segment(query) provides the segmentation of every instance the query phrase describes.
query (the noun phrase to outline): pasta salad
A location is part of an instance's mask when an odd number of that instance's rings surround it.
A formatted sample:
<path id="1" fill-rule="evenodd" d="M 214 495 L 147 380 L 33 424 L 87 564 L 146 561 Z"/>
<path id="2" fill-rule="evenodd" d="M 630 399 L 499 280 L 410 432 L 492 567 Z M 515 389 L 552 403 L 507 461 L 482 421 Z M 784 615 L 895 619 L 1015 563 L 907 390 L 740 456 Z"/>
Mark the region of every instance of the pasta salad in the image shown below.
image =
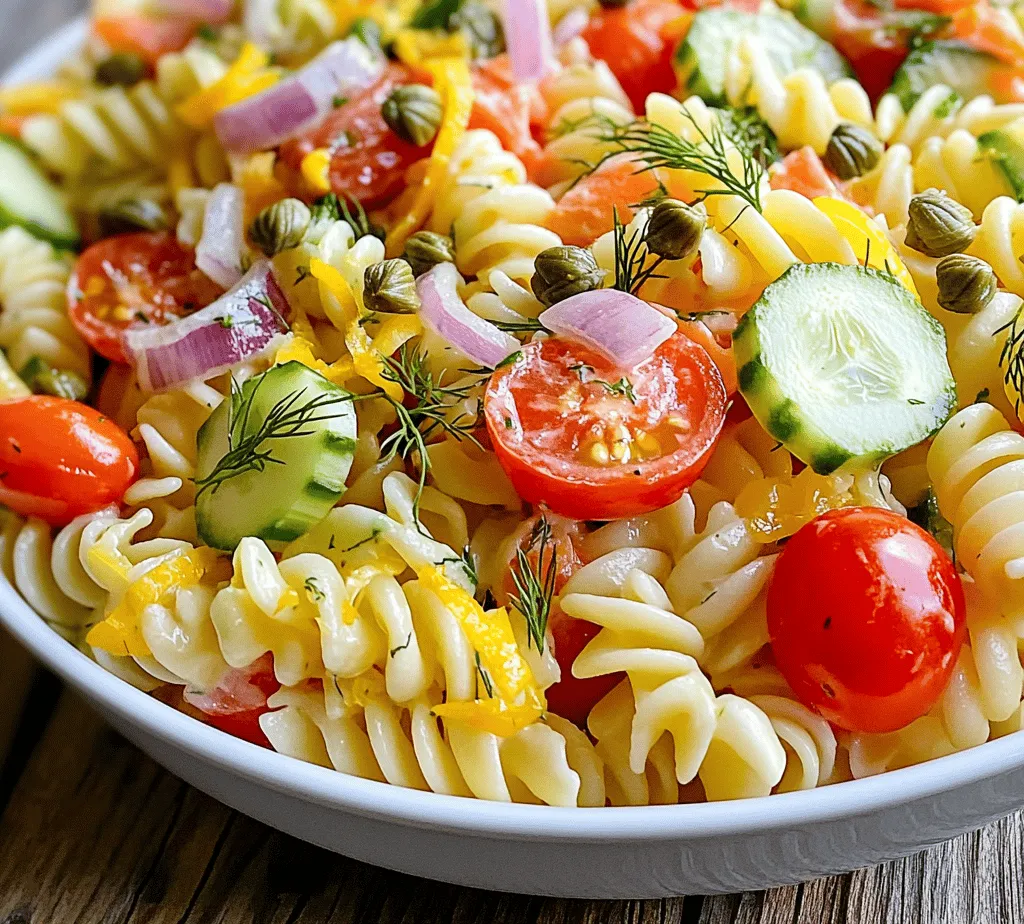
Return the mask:
<path id="1" fill-rule="evenodd" d="M 118 677 L 199 721 L 294 758 L 394 785 L 476 798 L 567 806 L 645 805 L 760 796 L 842 782 L 938 757 L 1022 729 L 1024 608 L 1024 10 L 990 0 L 599 0 L 99 0 L 84 49 L 50 80 L 0 91 L 0 569 L 53 630 Z"/>

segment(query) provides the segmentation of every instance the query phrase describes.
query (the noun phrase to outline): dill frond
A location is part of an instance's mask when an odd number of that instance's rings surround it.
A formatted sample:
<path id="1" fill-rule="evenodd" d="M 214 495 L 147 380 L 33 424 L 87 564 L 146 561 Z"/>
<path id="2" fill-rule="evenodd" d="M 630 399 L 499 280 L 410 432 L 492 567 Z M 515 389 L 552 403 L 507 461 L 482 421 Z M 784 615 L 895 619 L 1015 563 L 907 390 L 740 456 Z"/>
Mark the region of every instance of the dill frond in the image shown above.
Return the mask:
<path id="1" fill-rule="evenodd" d="M 516 566 L 510 571 L 516 593 L 510 595 L 510 602 L 523 616 L 526 622 L 528 634 L 528 644 L 535 644 L 541 654 L 544 650 L 546 629 L 553 599 L 557 569 L 557 550 L 552 540 L 551 525 L 543 514 L 536 521 L 525 549 L 520 545 L 516 550 Z M 537 551 L 537 566 L 530 561 L 529 552 Z"/>

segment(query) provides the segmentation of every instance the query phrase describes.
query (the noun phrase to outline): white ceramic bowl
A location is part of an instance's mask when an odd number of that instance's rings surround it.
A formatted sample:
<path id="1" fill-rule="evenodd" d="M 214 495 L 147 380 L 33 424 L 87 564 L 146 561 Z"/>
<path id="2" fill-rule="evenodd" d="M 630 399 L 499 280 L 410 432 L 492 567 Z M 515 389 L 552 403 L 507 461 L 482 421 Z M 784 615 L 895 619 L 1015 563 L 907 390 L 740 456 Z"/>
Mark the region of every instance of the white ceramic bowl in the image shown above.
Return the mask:
<path id="1" fill-rule="evenodd" d="M 81 693 L 122 734 L 179 777 L 230 806 L 287 833 L 359 860 L 425 877 L 494 890 L 571 897 L 636 898 L 760 889 L 848 870 L 903 856 L 997 819 L 1024 804 L 1024 732 L 913 768 L 817 790 L 728 803 L 636 808 L 568 809 L 495 803 L 418 792 L 351 777 L 270 752 L 203 725 L 116 679 L 50 630 L 0 576 L 0 621 L 40 660 Z M 46 76 L 83 41 L 86 25 L 78 21 L 57 33 L 6 75 L 10 82 Z"/>

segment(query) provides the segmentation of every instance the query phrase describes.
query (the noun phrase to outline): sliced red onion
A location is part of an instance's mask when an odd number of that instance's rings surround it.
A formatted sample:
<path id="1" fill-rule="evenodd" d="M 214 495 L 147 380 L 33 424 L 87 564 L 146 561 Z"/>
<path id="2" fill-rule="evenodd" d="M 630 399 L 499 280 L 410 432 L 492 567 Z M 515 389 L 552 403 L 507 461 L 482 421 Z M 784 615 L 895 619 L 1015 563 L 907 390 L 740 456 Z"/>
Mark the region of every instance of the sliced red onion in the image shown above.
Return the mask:
<path id="1" fill-rule="evenodd" d="M 631 294 L 613 289 L 604 289 L 580 293 L 557 303 L 539 316 L 540 323 L 553 332 L 577 341 L 601 353 L 624 370 L 630 369 L 653 354 L 655 350 L 678 330 L 677 323 L 656 308 Z"/>
<path id="2" fill-rule="evenodd" d="M 125 351 L 136 370 L 140 386 L 147 391 L 159 391 L 196 379 L 206 379 L 227 370 L 237 364 L 277 348 L 281 337 L 289 328 L 285 320 L 290 305 L 275 279 L 269 262 L 259 261 L 233 289 L 204 309 L 168 325 L 130 328 L 121 335 Z"/>
<path id="3" fill-rule="evenodd" d="M 358 39 L 354 37 L 342 41 L 334 42 L 302 69 L 266 90 L 221 111 L 215 117 L 214 126 L 218 138 L 228 153 L 249 154 L 273 148 L 317 123 L 334 107 L 336 98 L 372 84 L 382 72 L 382 61 Z"/>
<path id="4" fill-rule="evenodd" d="M 582 7 L 577 7 L 567 12 L 559 21 L 552 32 L 552 40 L 555 47 L 560 48 L 576 37 L 580 35 L 589 22 L 590 16 L 586 9 Z"/>
<path id="5" fill-rule="evenodd" d="M 506 45 L 515 78 L 520 82 L 533 82 L 539 80 L 555 67 L 555 62 L 549 16 L 546 0 L 503 0 L 503 23 Z"/>
<path id="6" fill-rule="evenodd" d="M 464 304 L 458 293 L 460 278 L 457 270 L 452 263 L 442 263 L 417 279 L 417 291 L 421 300 L 420 317 L 426 325 L 470 360 L 482 366 L 493 368 L 522 346 L 515 338 L 499 329 L 495 325 L 476 315 Z"/>
<path id="7" fill-rule="evenodd" d="M 242 275 L 241 263 L 244 246 L 244 194 L 240 188 L 226 183 L 221 183 L 214 189 L 205 205 L 202 234 L 196 246 L 195 260 L 198 268 L 212 280 L 227 290 L 236 284 Z"/>
<path id="8" fill-rule="evenodd" d="M 230 18 L 234 5 L 232 0 L 156 0 L 154 7 L 155 11 L 167 15 L 189 19 L 214 25 L 221 24 Z"/>

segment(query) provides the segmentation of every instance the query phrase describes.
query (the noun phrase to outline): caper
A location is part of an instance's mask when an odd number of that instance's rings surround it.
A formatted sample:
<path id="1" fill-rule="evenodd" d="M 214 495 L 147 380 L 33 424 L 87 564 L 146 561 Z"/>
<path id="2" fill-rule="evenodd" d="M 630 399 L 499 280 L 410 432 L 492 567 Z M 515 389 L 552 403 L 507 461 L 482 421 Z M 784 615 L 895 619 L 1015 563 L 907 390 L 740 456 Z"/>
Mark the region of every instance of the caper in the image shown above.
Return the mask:
<path id="1" fill-rule="evenodd" d="M 103 86 L 133 86 L 141 81 L 147 75 L 147 67 L 145 62 L 139 55 L 129 52 L 114 52 L 98 64 L 95 69 L 95 80 Z"/>
<path id="2" fill-rule="evenodd" d="M 825 164 L 842 180 L 850 180 L 870 172 L 878 163 L 884 151 L 884 146 L 871 132 L 859 126 L 849 123 L 842 123 L 835 128 L 829 140 L 825 154 Z"/>
<path id="3" fill-rule="evenodd" d="M 20 371 L 20 377 L 35 394 L 44 394 L 79 401 L 84 400 L 88 393 L 88 384 L 77 372 L 55 368 L 38 356 L 33 356 Z"/>
<path id="4" fill-rule="evenodd" d="M 991 266 L 982 259 L 963 254 L 953 254 L 942 258 L 936 266 L 936 279 L 938 286 L 938 304 L 944 309 L 960 314 L 975 314 L 983 310 L 991 301 L 997 290 L 997 278 Z"/>
<path id="5" fill-rule="evenodd" d="M 644 240 L 650 252 L 667 259 L 678 260 L 692 255 L 698 248 L 707 223 L 707 213 L 702 205 L 692 206 L 674 198 L 664 198 L 657 203 L 651 213 L 646 229 Z"/>
<path id="6" fill-rule="evenodd" d="M 165 209 L 158 203 L 149 199 L 132 198 L 102 207 L 97 217 L 101 235 L 106 237 L 141 231 L 159 231 L 169 228 L 169 220 Z"/>
<path id="7" fill-rule="evenodd" d="M 465 38 L 474 59 L 492 59 L 505 51 L 505 40 L 501 22 L 494 12 L 483 3 L 470 0 L 449 18 L 449 29 L 460 30 Z"/>
<path id="8" fill-rule="evenodd" d="M 427 231 L 420 231 L 410 236 L 406 243 L 403 258 L 410 264 L 414 276 L 419 277 L 440 263 L 453 263 L 455 259 L 455 247 L 452 238 L 438 233 Z"/>
<path id="9" fill-rule="evenodd" d="M 562 245 L 543 250 L 535 259 L 535 272 L 531 281 L 533 293 L 541 303 L 548 307 L 571 296 L 599 288 L 604 283 L 605 273 L 598 265 L 590 250 L 571 245 Z"/>
<path id="10" fill-rule="evenodd" d="M 254 220 L 249 229 L 249 237 L 253 244 L 269 257 L 281 252 L 298 246 L 302 241 L 311 221 L 311 213 L 308 207 L 298 199 L 286 198 L 264 208 Z"/>
<path id="11" fill-rule="evenodd" d="M 422 84 L 408 84 L 396 88 L 383 103 L 381 113 L 388 126 L 403 140 L 420 147 L 429 143 L 436 135 L 443 117 L 443 108 L 440 96 L 433 88 Z"/>
<path id="12" fill-rule="evenodd" d="M 380 263 L 369 266 L 364 273 L 364 288 L 363 297 L 366 308 L 372 311 L 405 314 L 415 313 L 419 308 L 421 303 L 417 292 L 415 280 L 411 266 L 405 259 L 387 259 Z"/>
<path id="13" fill-rule="evenodd" d="M 908 246 L 931 257 L 941 257 L 964 251 L 974 240 L 977 230 L 971 211 L 942 192 L 932 188 L 912 197 L 910 201 L 906 240 Z"/>

